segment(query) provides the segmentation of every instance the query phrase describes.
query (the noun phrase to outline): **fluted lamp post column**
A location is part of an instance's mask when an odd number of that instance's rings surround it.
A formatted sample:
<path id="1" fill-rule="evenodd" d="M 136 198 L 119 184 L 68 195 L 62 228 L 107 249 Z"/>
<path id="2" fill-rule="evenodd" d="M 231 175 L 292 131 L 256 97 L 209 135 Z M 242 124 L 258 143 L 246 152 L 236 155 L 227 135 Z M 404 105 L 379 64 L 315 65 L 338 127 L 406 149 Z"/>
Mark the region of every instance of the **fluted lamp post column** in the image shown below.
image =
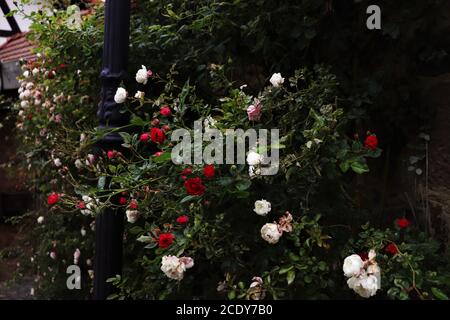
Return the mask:
<path id="1" fill-rule="evenodd" d="M 125 125 L 129 120 L 127 115 L 120 112 L 120 107 L 114 102 L 114 95 L 121 81 L 126 78 L 126 74 L 129 39 L 130 17 L 130 0 L 105 0 L 104 32 L 103 66 L 100 77 L 102 83 L 101 100 L 99 104 L 97 113 L 100 129 L 111 129 Z M 109 278 L 121 274 L 122 266 L 123 224 L 123 209 L 106 208 L 96 219 L 95 229 L 96 235 L 94 269 L 94 288 L 93 299 L 98 300 L 105 300 L 114 290 L 112 284 L 105 282 Z M 119 134 L 115 133 L 108 135 L 99 143 L 99 147 L 105 150 L 115 149 L 120 150 L 122 142 Z"/>

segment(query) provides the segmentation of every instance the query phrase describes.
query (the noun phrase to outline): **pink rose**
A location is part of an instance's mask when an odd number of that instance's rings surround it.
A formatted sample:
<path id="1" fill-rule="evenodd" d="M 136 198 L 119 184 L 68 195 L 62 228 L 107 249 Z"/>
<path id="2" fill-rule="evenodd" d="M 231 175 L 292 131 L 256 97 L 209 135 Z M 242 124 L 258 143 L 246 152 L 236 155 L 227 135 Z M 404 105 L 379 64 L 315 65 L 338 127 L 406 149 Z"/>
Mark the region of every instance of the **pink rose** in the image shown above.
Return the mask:
<path id="1" fill-rule="evenodd" d="M 251 121 L 259 121 L 261 117 L 261 112 L 262 108 L 261 104 L 259 100 L 255 98 L 254 101 L 253 105 L 250 105 L 247 109 L 248 119 Z"/>

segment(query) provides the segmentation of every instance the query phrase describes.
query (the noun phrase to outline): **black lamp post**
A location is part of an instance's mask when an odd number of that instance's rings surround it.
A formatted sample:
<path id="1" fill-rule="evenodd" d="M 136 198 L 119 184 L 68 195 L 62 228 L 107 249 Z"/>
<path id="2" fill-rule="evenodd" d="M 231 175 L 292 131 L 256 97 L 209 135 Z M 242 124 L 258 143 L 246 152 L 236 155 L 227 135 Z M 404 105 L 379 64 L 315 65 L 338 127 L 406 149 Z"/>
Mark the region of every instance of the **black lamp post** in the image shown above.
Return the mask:
<path id="1" fill-rule="evenodd" d="M 102 84 L 101 99 L 98 108 L 99 127 L 103 129 L 112 129 L 126 124 L 129 120 L 127 115 L 119 112 L 119 107 L 114 100 L 114 95 L 121 81 L 126 78 L 126 72 L 129 41 L 130 13 L 130 0 L 106 0 L 105 7 L 103 62 L 103 68 L 100 76 Z M 93 298 L 97 300 L 105 300 L 113 291 L 113 286 L 105 281 L 109 278 L 121 274 L 122 265 L 123 211 L 119 209 L 107 208 L 96 219 L 96 235 L 94 276 L 94 291 Z M 122 142 L 119 134 L 110 134 L 101 141 L 99 146 L 104 150 L 114 149 L 119 151 Z"/>

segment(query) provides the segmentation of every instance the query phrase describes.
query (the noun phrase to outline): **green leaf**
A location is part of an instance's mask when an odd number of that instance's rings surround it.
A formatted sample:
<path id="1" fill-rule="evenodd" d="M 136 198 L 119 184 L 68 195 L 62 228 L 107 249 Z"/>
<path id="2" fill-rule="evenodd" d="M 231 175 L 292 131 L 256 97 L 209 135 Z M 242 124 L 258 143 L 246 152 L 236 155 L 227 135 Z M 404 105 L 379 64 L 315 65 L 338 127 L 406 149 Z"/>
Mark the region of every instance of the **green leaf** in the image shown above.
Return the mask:
<path id="1" fill-rule="evenodd" d="M 131 135 L 129 133 L 125 132 L 120 132 L 119 134 L 122 138 L 125 144 L 130 144 L 132 139 Z"/>
<path id="2" fill-rule="evenodd" d="M 234 291 L 230 291 L 228 294 L 228 299 L 231 300 L 235 299 L 236 295 L 236 292 Z"/>
<path id="3" fill-rule="evenodd" d="M 342 172 L 346 173 L 348 170 L 350 166 L 348 161 L 344 161 L 346 162 L 342 162 L 339 166 Z"/>
<path id="4" fill-rule="evenodd" d="M 132 115 L 132 117 L 130 121 L 130 123 L 134 125 L 143 127 L 144 126 L 148 123 L 147 122 L 138 116 L 134 115 Z M 130 136 L 130 140 L 131 142 L 131 138 Z"/>
<path id="5" fill-rule="evenodd" d="M 284 274 L 288 272 L 294 268 L 294 266 L 286 266 L 288 267 L 284 267 L 280 269 L 279 273 L 280 275 Z"/>
<path id="6" fill-rule="evenodd" d="M 351 168 L 354 172 L 358 174 L 362 174 L 366 172 L 369 172 L 369 169 L 366 163 L 356 162 L 352 162 L 351 164 Z"/>
<path id="7" fill-rule="evenodd" d="M 199 196 L 193 195 L 189 195 L 185 197 L 180 201 L 180 204 L 194 200 L 196 200 L 200 198 Z"/>
<path id="8" fill-rule="evenodd" d="M 309 284 L 310 283 L 312 282 L 312 278 L 308 275 L 307 274 L 304 278 L 305 283 Z"/>
<path id="9" fill-rule="evenodd" d="M 132 234 L 134 234 L 134 235 L 142 233 L 144 230 L 143 231 L 142 227 L 138 226 L 132 226 L 134 227 L 130 228 L 129 232 Z"/>
<path id="10" fill-rule="evenodd" d="M 247 190 L 251 185 L 253 183 L 249 180 L 241 180 L 237 182 L 236 187 L 239 191 L 243 191 Z"/>
<path id="11" fill-rule="evenodd" d="M 152 158 L 153 162 L 157 163 L 161 163 L 166 162 L 170 160 L 171 160 L 171 153 L 169 152 L 165 152 L 158 156 L 153 156 Z"/>
<path id="12" fill-rule="evenodd" d="M 295 279 L 296 274 L 295 271 L 296 270 L 290 270 L 287 274 L 286 278 L 287 282 L 288 285 L 292 284 Z"/>
<path id="13" fill-rule="evenodd" d="M 439 289 L 435 287 L 432 287 L 431 290 L 433 294 L 437 299 L 442 300 L 449 300 L 449 297 L 443 292 Z"/>
<path id="14" fill-rule="evenodd" d="M 143 248 L 148 249 L 152 249 L 156 247 L 157 245 L 157 243 L 155 242 L 151 242 L 153 243 L 150 243 Z"/>

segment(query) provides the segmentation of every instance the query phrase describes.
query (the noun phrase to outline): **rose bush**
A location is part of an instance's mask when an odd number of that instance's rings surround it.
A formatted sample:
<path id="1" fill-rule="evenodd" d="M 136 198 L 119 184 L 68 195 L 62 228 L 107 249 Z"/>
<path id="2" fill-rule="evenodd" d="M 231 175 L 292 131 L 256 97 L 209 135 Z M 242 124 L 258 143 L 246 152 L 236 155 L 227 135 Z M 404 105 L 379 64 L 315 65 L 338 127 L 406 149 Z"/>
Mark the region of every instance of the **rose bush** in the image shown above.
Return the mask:
<path id="1" fill-rule="evenodd" d="M 134 12 L 132 24 L 137 27 L 152 17 L 161 24 L 147 24 L 149 35 L 140 27 L 132 30 L 129 73 L 136 76 L 118 86 L 114 99 L 131 119 L 129 124 L 116 130 L 124 140 L 120 150 L 100 150 L 95 145 L 109 132 L 97 128 L 95 112 L 99 96 L 98 78 L 102 37 L 102 5 L 95 5 L 75 30 L 69 22 L 71 12 L 35 13 L 30 38 L 38 44 L 37 60 L 24 62 L 19 101 L 15 105 L 21 164 L 29 170 L 30 182 L 42 196 L 42 206 L 31 214 L 40 221 L 32 230 L 33 260 L 21 267 L 31 267 L 36 277 L 36 294 L 40 297 L 89 297 L 92 287 L 94 218 L 106 207 L 119 208 L 124 214 L 124 275 L 109 280 L 119 289 L 111 298 L 146 299 L 198 298 L 261 299 L 297 298 L 320 299 L 349 297 L 432 298 L 446 299 L 449 283 L 437 245 L 406 220 L 396 220 L 397 230 L 369 228 L 366 224 L 360 234 L 355 233 L 364 222 L 353 198 L 355 178 L 369 171 L 369 163 L 381 155 L 377 136 L 365 128 L 366 136 L 353 135 L 353 123 L 359 118 L 352 108 L 353 97 L 343 96 L 336 76 L 325 65 L 311 65 L 281 72 L 260 70 L 257 77 L 233 76 L 240 67 L 230 59 L 218 64 L 214 53 L 204 57 L 196 55 L 199 38 L 193 38 L 188 50 L 183 51 L 184 64 L 169 64 L 179 54 L 172 48 L 185 33 L 174 34 L 175 25 L 182 24 L 200 37 L 206 37 L 220 25 L 211 23 L 220 17 L 214 12 L 209 16 L 200 10 L 191 16 L 183 16 L 183 5 L 178 13 L 170 6 L 164 7 L 168 14 L 160 14 L 160 1 L 142 1 L 146 14 Z M 178 142 L 171 139 L 173 130 L 184 129 L 194 135 L 196 119 L 204 125 L 204 129 L 280 129 L 280 142 L 269 151 L 254 144 L 245 156 L 246 164 L 205 163 L 184 165 L 172 163 L 171 154 Z M 66 288 L 66 267 L 73 262 L 82 267 L 83 291 L 69 292 Z M 262 175 L 264 152 L 280 152 L 280 170 L 274 175 Z M 157 56 L 147 54 L 156 48 L 160 50 Z M 228 15 L 237 14 L 231 7 Z"/>

